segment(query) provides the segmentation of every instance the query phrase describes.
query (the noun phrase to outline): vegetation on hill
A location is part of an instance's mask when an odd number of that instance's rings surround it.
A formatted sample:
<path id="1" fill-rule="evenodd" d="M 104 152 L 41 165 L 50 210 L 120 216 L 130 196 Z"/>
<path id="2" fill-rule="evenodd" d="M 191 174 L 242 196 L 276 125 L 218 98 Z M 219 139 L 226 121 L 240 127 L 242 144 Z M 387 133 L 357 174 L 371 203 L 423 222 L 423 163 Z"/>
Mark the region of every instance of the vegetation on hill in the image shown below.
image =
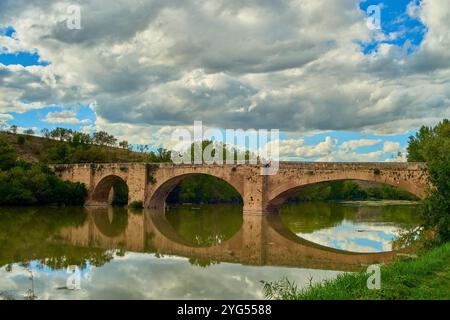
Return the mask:
<path id="1" fill-rule="evenodd" d="M 48 204 L 69 205 L 82 205 L 86 194 L 86 188 L 81 184 L 62 181 L 48 170 L 44 165 L 36 164 L 31 164 L 21 161 L 17 161 L 17 155 L 14 148 L 9 145 L 0 138 L 0 205 L 44 205 Z"/>
<path id="2" fill-rule="evenodd" d="M 161 148 L 155 151 L 149 151 L 149 147 L 145 145 L 137 145 L 136 148 L 139 152 L 134 151 L 131 145 L 126 141 L 117 143 L 117 139 L 105 132 L 99 132 L 91 135 L 84 133 L 62 128 L 57 128 L 51 131 L 43 129 L 43 137 L 9 132 L 4 132 L 0 133 L 0 138 L 16 149 L 19 159 L 28 162 L 35 163 L 39 162 L 44 163 L 96 163 L 119 162 L 165 162 L 170 161 L 170 153 L 166 150 Z"/>

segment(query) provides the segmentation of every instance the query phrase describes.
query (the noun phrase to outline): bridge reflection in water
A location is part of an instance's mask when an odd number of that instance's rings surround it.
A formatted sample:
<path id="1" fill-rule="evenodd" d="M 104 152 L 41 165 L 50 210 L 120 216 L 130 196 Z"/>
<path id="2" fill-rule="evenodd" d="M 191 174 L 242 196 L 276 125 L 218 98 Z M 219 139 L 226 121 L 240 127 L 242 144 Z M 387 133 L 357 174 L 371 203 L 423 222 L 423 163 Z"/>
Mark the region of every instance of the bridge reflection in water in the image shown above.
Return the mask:
<path id="1" fill-rule="evenodd" d="M 155 211 L 147 210 L 137 214 L 123 209 L 119 210 L 110 208 L 89 208 L 87 219 L 82 227 L 68 227 L 61 229 L 59 234 L 63 241 L 74 246 L 91 247 L 106 249 L 122 249 L 126 251 L 136 252 L 157 253 L 161 255 L 173 255 L 201 260 L 235 263 L 246 265 L 291 267 L 328 270 L 351 271 L 357 271 L 370 264 L 392 261 L 397 257 L 397 252 L 369 253 L 355 253 L 329 248 L 301 239 L 282 225 L 279 215 L 243 215 L 243 221 L 241 229 L 230 239 L 208 247 L 196 245 L 188 242 L 179 235 L 168 221 L 163 211 Z"/>

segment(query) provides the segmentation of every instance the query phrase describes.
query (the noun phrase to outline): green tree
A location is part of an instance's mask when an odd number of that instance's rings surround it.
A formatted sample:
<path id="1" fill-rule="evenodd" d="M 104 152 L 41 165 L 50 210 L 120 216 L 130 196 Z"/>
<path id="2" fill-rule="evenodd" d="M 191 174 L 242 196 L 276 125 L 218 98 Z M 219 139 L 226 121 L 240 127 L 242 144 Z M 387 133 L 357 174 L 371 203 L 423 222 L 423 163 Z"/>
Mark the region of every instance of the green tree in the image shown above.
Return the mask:
<path id="1" fill-rule="evenodd" d="M 126 140 L 119 142 L 119 147 L 121 147 L 121 148 L 126 150 L 129 149 L 129 145 L 128 141 L 124 141 Z"/>
<path id="2" fill-rule="evenodd" d="M 97 131 L 99 132 L 95 132 L 92 139 L 95 144 L 102 146 L 115 146 L 117 142 L 117 139 L 112 135 L 111 135 L 104 131 Z"/>
<path id="3" fill-rule="evenodd" d="M 450 121 L 446 119 L 433 128 L 429 127 L 422 127 L 415 137 L 410 137 L 408 148 L 408 161 L 426 161 L 431 182 L 433 186 L 428 197 L 424 200 L 421 211 L 424 221 L 424 228 L 432 230 L 436 232 L 436 239 L 439 243 L 450 241 Z"/>
<path id="4" fill-rule="evenodd" d="M 17 155 L 15 151 L 15 149 L 2 139 L 0 139 L 0 170 L 7 170 L 11 168 L 15 165 L 17 159 Z"/>
<path id="5" fill-rule="evenodd" d="M 58 127 L 56 128 L 50 132 L 50 136 L 55 139 L 57 139 L 60 141 L 68 141 L 71 137 L 73 133 L 73 130 L 64 128 Z"/>
<path id="6" fill-rule="evenodd" d="M 26 164 L 26 165 L 19 164 L 6 171 L 0 171 L 0 205 L 38 205 L 53 204 L 76 205 L 83 205 L 86 194 L 85 186 L 81 184 L 62 181 L 45 167 L 37 164 L 33 165 Z"/>
<path id="7" fill-rule="evenodd" d="M 46 128 L 42 128 L 44 129 L 41 129 L 41 135 L 46 138 L 50 138 L 51 137 L 50 130 Z"/>
<path id="8" fill-rule="evenodd" d="M 70 140 L 70 144 L 75 147 L 81 146 L 85 147 L 93 142 L 89 134 L 84 133 L 75 131 L 75 133 L 74 131 Z"/>

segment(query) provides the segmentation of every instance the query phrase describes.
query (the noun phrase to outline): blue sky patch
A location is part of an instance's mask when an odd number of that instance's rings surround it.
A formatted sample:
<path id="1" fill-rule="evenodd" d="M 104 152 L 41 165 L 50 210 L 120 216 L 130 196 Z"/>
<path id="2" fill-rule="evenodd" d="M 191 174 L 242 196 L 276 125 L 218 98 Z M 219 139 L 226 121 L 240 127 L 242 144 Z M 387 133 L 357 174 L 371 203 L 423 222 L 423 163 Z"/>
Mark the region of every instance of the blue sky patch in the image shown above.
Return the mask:
<path id="1" fill-rule="evenodd" d="M 0 35 L 3 35 L 8 37 L 12 37 L 15 32 L 15 30 L 12 26 L 8 26 L 6 27 L 0 27 Z"/>
<path id="2" fill-rule="evenodd" d="M 94 124 L 96 118 L 95 114 L 89 106 L 80 104 L 74 106 L 70 106 L 56 107 L 58 106 L 47 107 L 40 109 L 35 109 L 22 113 L 10 113 L 14 118 L 13 123 L 19 127 L 28 128 L 36 127 L 40 129 L 44 128 L 53 129 L 57 127 L 62 127 L 71 129 L 81 131 L 82 127 L 89 125 Z M 80 122 L 78 123 L 50 123 L 46 121 L 47 115 L 52 112 L 57 113 L 65 110 L 75 111 L 75 116 Z M 90 122 L 82 122 L 84 120 L 89 120 Z"/>
<path id="3" fill-rule="evenodd" d="M 401 47 L 405 47 L 407 54 L 411 54 L 422 42 L 427 31 L 427 27 L 416 17 L 411 17 L 408 13 L 407 9 L 409 4 L 412 3 L 417 6 L 421 5 L 421 0 L 404 0 L 388 1 L 390 2 L 379 0 L 368 0 L 361 3 L 360 7 L 362 11 L 367 12 L 368 7 L 372 5 L 379 5 L 381 8 L 381 32 L 388 37 L 392 34 L 393 38 L 380 41 L 375 40 L 367 43 L 360 43 L 362 50 L 365 54 L 375 53 L 381 43 L 392 44 Z"/>
<path id="4" fill-rule="evenodd" d="M 40 58 L 39 54 L 37 52 L 31 53 L 33 52 L 16 52 L 14 53 L 6 53 L 0 54 L 0 62 L 4 65 L 21 65 L 25 67 L 30 66 L 38 65 L 41 66 L 45 66 L 49 65 L 49 62 L 43 61 Z"/>
<path id="5" fill-rule="evenodd" d="M 4 65 L 21 65 L 25 67 L 37 65 L 42 66 L 46 66 L 50 64 L 50 63 L 46 61 L 42 61 L 40 56 L 36 50 L 35 52 L 19 51 L 21 52 L 3 53 L 0 54 L 0 63 Z M 0 35 L 9 37 L 13 37 L 15 30 L 11 25 L 6 27 L 0 27 Z"/>

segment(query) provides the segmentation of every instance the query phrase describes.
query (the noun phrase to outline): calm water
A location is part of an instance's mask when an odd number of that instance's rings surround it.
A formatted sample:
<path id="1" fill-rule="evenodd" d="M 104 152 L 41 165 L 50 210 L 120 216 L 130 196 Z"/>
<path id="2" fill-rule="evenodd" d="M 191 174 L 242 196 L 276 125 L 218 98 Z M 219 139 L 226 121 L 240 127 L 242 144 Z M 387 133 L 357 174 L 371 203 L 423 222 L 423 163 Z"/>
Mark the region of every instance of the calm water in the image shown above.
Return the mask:
<path id="1" fill-rule="evenodd" d="M 344 271 L 356 271 L 369 264 L 394 259 L 395 253 L 376 253 L 391 250 L 392 242 L 400 230 L 408 229 L 418 223 L 414 206 L 398 205 L 371 205 L 310 203 L 298 205 L 286 205 L 278 216 L 243 216 L 241 207 L 223 205 L 170 208 L 167 213 L 144 211 L 131 211 L 121 208 L 88 209 L 76 208 L 0 208 L 0 298 L 21 299 L 34 295 L 37 299 L 254 299 L 263 298 L 261 280 L 272 281 L 286 276 L 301 286 L 331 278 Z M 79 278 L 80 290 L 68 290 L 67 283 L 69 266 Z"/>

